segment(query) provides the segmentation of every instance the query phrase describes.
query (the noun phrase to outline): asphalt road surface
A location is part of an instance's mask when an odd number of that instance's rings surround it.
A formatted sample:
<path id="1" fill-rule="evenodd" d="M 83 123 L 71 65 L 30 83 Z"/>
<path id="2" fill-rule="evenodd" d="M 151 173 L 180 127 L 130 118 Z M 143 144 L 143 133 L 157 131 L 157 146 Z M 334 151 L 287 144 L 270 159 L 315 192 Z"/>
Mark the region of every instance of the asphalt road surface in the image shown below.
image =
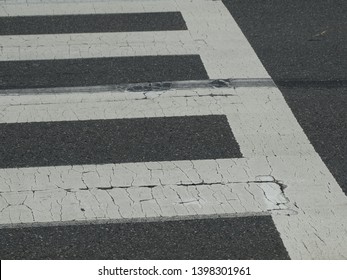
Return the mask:
<path id="1" fill-rule="evenodd" d="M 347 259 L 347 109 L 347 31 L 347 2 L 338 0 L 326 1 L 185 0 L 141 1 L 62 1 L 57 4 L 52 1 L 21 1 L 4 0 L 0 4 L 0 259 Z"/>

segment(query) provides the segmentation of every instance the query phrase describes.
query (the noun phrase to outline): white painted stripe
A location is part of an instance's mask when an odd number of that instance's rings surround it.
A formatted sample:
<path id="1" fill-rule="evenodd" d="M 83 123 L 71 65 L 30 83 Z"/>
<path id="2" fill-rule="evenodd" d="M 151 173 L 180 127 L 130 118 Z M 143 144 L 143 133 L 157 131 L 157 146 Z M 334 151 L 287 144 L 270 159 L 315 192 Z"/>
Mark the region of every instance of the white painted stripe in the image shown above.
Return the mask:
<path id="1" fill-rule="evenodd" d="M 153 94 L 133 93 L 125 93 L 74 94 L 68 99 L 64 99 L 69 95 L 61 96 L 60 94 L 54 95 L 0 96 L 0 101 L 3 105 L 0 110 L 0 123 L 35 122 L 60 121 L 70 121 L 77 120 L 131 118 L 152 117 L 179 116 L 220 114 L 224 113 L 218 97 L 205 96 L 197 98 L 200 93 L 205 95 L 218 92 L 210 89 L 204 90 L 200 89 L 194 92 L 190 90 L 178 91 L 169 91 L 165 93 L 159 92 Z M 231 104 L 241 101 L 239 96 L 231 96 L 225 99 L 226 104 Z M 217 90 L 221 94 L 236 93 L 235 90 L 229 89 Z M 154 97 L 160 95 L 162 96 L 157 98 Z M 175 96 L 179 94 L 184 96 Z"/>
<path id="2" fill-rule="evenodd" d="M 237 183 L 224 185 L 218 184 L 212 185 L 186 186 L 163 186 L 135 188 L 116 188 L 108 190 L 97 189 L 68 192 L 62 190 L 13 193 L 0 193 L 0 200 L 1 206 L 0 219 L 2 224 L 31 223 L 82 221 L 104 219 L 134 219 L 148 217 L 171 217 L 222 214 L 232 214 L 266 212 L 275 209 L 281 209 L 279 205 L 286 204 L 286 199 L 281 194 L 280 188 L 274 183 Z M 273 201 L 269 201 L 263 193 L 264 189 L 270 189 L 279 195 Z"/>
<path id="3" fill-rule="evenodd" d="M 288 210 L 287 201 L 281 190 L 280 186 L 271 178 L 252 175 L 254 171 L 261 173 L 265 171 L 261 163 L 265 163 L 264 158 L 257 161 L 243 159 L 229 160 L 211 160 L 120 164 L 50 167 L 7 169 L 0 170 L 0 224 L 42 222 L 74 221 L 79 220 L 134 218 L 151 217 L 171 217 L 193 215 L 233 214 Z"/>
<path id="4" fill-rule="evenodd" d="M 41 222 L 39 223 L 52 222 L 87 221 L 93 220 L 128 219 L 166 217 L 172 218 L 182 216 L 214 215 L 252 213 L 260 213 L 272 210 L 282 210 L 280 206 L 285 204 L 286 200 L 281 194 L 280 188 L 274 183 L 238 183 L 225 185 L 217 184 L 213 185 L 185 186 L 159 186 L 148 188 L 116 188 L 108 190 L 81 190 L 73 192 L 67 192 L 63 190 L 13 193 L 6 193 L 0 194 L 1 209 L 0 218 L 2 225 Z M 277 194 L 276 200 L 270 201 L 263 193 L 267 188 Z"/>
<path id="5" fill-rule="evenodd" d="M 31 191 L 49 191 L 66 190 L 75 191 L 87 189 L 96 189 L 123 188 L 134 187 L 176 185 L 217 184 L 252 182 L 259 181 L 260 177 L 270 173 L 270 168 L 267 163 L 265 157 L 260 158 L 246 159 L 227 159 L 161 162 L 133 163 L 93 165 L 86 165 L 16 168 L 0 169 L 0 193 L 15 193 Z M 274 180 L 271 178 L 266 181 Z"/>
<path id="6" fill-rule="evenodd" d="M 22 1 L 25 3 L 21 3 L 16 0 L 15 2 L 6 1 L 6 4 L 2 4 L 0 8 L 0 17 L 13 16 L 27 16 L 50 15 L 84 14 L 120 13 L 136 13 L 155 12 L 160 11 L 165 12 L 178 11 L 174 1 L 147 1 L 141 1 L 141 5 L 138 1 L 121 0 L 111 1 L 92 1 L 88 2 L 80 1 L 58 1 L 61 3 L 55 3 L 44 1 Z"/>
<path id="7" fill-rule="evenodd" d="M 0 36 L 0 61 L 29 60 L 54 59 L 72 59 L 81 58 L 104 57 L 140 56 L 153 55 L 173 55 L 196 54 L 196 47 L 188 31 L 158 31 L 156 32 L 131 32 L 109 33 L 92 33 L 48 35 L 28 35 Z"/>

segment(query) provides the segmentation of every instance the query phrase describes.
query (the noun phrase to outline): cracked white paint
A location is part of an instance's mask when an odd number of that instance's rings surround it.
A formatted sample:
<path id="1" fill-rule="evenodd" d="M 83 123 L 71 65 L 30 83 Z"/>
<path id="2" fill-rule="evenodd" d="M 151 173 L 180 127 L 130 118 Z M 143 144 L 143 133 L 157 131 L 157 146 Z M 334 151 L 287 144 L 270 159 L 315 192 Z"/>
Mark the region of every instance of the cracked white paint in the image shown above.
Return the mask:
<path id="1" fill-rule="evenodd" d="M 179 55 L 196 54 L 196 49 L 195 44 L 188 31 L 156 31 L 154 32 L 142 32 L 98 33 L 65 34 L 29 35 L 1 36 L 0 61 L 55 59 L 71 59 L 101 57 L 111 57 L 161 55 Z"/>
<path id="2" fill-rule="evenodd" d="M 161 1 L 166 3 L 162 5 L 155 0 L 145 0 L 141 2 L 145 3 L 140 5 L 138 1 L 128 0 L 118 0 L 114 1 L 104 0 L 92 0 L 88 1 L 84 0 L 51 0 L 53 1 L 45 0 L 5 0 L 5 4 L 0 8 L 0 16 L 21 16 L 44 15 L 84 14 L 103 13 L 133 13 L 156 12 L 163 12 L 178 11 L 174 1 Z M 24 6 L 22 3 L 28 4 Z"/>
<path id="3" fill-rule="evenodd" d="M 171 90 L 164 92 L 136 93 L 119 93 L 109 92 L 90 94 L 69 93 L 56 95 L 44 94 L 40 95 L 0 96 L 0 123 L 72 120 L 175 116 L 221 114 L 226 115 L 244 158 L 240 159 L 211 161 L 141 163 L 112 165 L 7 169 L 0 170 L 0 203 L 1 223 L 80 220 L 93 219 L 121 219 L 125 217 L 194 216 L 209 213 L 249 213 L 271 211 L 273 219 L 291 258 L 296 259 L 347 259 L 347 198 L 305 135 L 277 88 L 254 88 L 247 87 L 232 89 Z M 210 79 L 231 78 L 265 78 L 269 77 L 237 25 L 220 1 L 194 0 L 162 1 L 120 1 L 100 3 L 29 5 L 0 5 L 0 16 L 18 15 L 80 13 L 181 11 L 190 31 L 174 32 L 172 39 L 181 37 L 186 44 L 182 47 L 176 42 L 172 42 L 176 52 L 188 50 L 200 54 Z M 166 45 L 170 38 L 160 38 L 150 47 L 153 51 L 160 44 Z M 63 35 L 62 48 L 69 44 Z M 137 46 L 132 38 L 130 46 Z M 99 47 L 107 49 L 107 43 Z M 19 45 L 24 50 L 29 46 Z M 108 186 L 105 190 L 97 187 Z M 291 211 L 276 210 L 286 208 Z M 189 168 L 194 162 L 195 168 Z M 1 58 L 6 60 L 7 54 Z M 216 94 L 225 96 L 209 96 Z"/>
<path id="4" fill-rule="evenodd" d="M 115 187 L 111 189 L 100 189 L 96 188 L 84 190 L 65 191 L 61 189 L 34 191 L 10 192 L 0 193 L 0 218 L 1 224 L 18 223 L 76 221 L 106 219 L 112 219 L 156 217 L 171 217 L 195 215 L 235 214 L 265 212 L 272 210 L 280 210 L 287 209 L 274 203 L 270 207 L 263 195 L 262 186 L 267 183 L 234 183 L 220 184 L 216 183 L 211 185 L 160 185 L 152 187 Z"/>
<path id="5" fill-rule="evenodd" d="M 270 169 L 265 158 L 237 159 L 200 160 L 188 161 L 177 161 L 133 163 L 90 165 L 60 166 L 37 167 L 27 168 L 14 168 L 0 169 L 0 193 L 34 191 L 54 191 L 59 190 L 74 191 L 88 189 L 132 188 L 137 187 L 164 185 L 189 185 L 212 184 L 225 184 L 237 182 L 254 182 L 267 183 L 275 181 L 264 182 L 257 179 L 259 174 L 268 174 Z"/>

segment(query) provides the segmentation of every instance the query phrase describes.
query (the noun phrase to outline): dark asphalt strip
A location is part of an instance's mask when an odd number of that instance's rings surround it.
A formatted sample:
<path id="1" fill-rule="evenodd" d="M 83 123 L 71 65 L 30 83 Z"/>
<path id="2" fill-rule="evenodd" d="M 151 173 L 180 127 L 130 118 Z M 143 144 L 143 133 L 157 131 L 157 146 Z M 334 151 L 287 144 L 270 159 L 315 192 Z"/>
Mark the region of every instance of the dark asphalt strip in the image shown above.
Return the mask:
<path id="1" fill-rule="evenodd" d="M 323 81 L 315 81 L 309 80 L 311 81 L 295 80 L 277 80 L 276 83 L 281 89 L 285 88 L 289 88 L 289 89 L 293 88 L 302 89 L 341 89 L 346 88 L 343 90 L 347 90 L 347 80 Z"/>
<path id="2" fill-rule="evenodd" d="M 0 35 L 18 35 L 41 34 L 86 33 L 119 32 L 152 31 L 188 30 L 185 22 L 180 12 L 162 12 L 158 13 L 139 13 L 117 14 L 108 14 L 64 15 L 36 16 L 0 17 Z"/>
<path id="3" fill-rule="evenodd" d="M 100 224 L 59 226 L 0 229 L 0 259 L 7 259 L 289 259 L 288 254 L 270 216 L 256 216 L 253 217 L 186 220 L 179 221 L 122 223 L 116 224 Z"/>
<path id="4" fill-rule="evenodd" d="M 225 4 L 247 38 L 268 72 L 279 87 L 292 111 L 316 150 L 323 160 L 347 196 L 347 90 L 346 86 L 347 70 L 347 1 L 343 0 L 290 0 L 286 1 L 278 0 L 223 0 Z"/>
<path id="5" fill-rule="evenodd" d="M 178 55 L 174 56 L 153 56 L 119 57 L 89 58 L 81 59 L 43 60 L 17 61 L 0 61 L 0 89 L 44 88 L 57 87 L 75 87 L 135 83 L 189 80 L 204 80 L 209 78 L 199 55 Z"/>
<path id="6" fill-rule="evenodd" d="M 127 84 L 118 84 L 102 86 L 76 87 L 45 88 L 15 89 L 0 90 L 0 95 L 8 95 L 40 94 L 42 93 L 47 94 L 70 93 L 68 92 L 79 93 L 91 93 L 106 92 L 110 91 L 115 92 L 140 92 L 144 94 L 153 91 L 185 90 L 191 90 L 209 88 L 209 89 L 222 88 L 256 87 L 276 87 L 275 83 L 269 78 L 254 79 L 250 78 L 242 78 L 240 79 L 221 79 L 199 80 L 176 81 L 168 82 L 133 83 Z M 214 93 L 213 90 L 209 96 L 226 96 L 222 93 Z M 229 93 L 228 96 L 233 95 Z"/>
<path id="7" fill-rule="evenodd" d="M 226 116 L 222 115 L 210 115 L 208 116 L 167 117 L 150 118 L 103 120 L 25 123 L 0 124 L 0 168 L 5 168 L 92 164 L 161 161 L 210 159 L 225 158 L 240 158 L 242 155 L 228 123 Z"/>

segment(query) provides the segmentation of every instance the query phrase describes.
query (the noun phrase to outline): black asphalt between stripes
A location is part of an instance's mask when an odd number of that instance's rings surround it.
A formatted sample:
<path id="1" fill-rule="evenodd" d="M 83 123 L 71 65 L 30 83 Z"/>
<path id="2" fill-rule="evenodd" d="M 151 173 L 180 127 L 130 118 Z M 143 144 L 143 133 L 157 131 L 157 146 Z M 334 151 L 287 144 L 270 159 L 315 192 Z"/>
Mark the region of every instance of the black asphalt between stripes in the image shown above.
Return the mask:
<path id="1" fill-rule="evenodd" d="M 159 12 L 155 13 L 139 13 L 117 14 L 102 14 L 70 15 L 33 16 L 4 17 L 0 17 L 0 35 L 20 35 L 43 34 L 91 33 L 114 32 L 166 31 L 175 30 L 188 30 L 185 22 L 180 12 Z"/>
<path id="2" fill-rule="evenodd" d="M 157 161 L 190 160 L 228 158 L 240 158 L 242 155 L 228 123 L 226 116 L 222 115 L 211 115 L 207 116 L 198 116 L 151 118 L 79 121 L 51 122 L 0 124 L 0 168 L 51 166 L 89 164 L 96 164 Z"/>
<path id="3" fill-rule="evenodd" d="M 0 259 L 153 259 L 220 259 L 289 259 L 288 254 L 270 216 L 256 216 L 254 217 L 230 218 L 172 221 L 160 222 L 108 224 L 80 225 L 0 229 Z"/>
<path id="4" fill-rule="evenodd" d="M 204 80 L 209 78 L 199 55 L 177 55 L 175 56 L 148 56 L 126 57 L 89 58 L 81 59 L 43 60 L 17 61 L 0 61 L 0 89 L 42 88 L 59 87 L 76 87 L 136 83 L 189 80 Z"/>
<path id="5" fill-rule="evenodd" d="M 347 196 L 347 90 L 346 86 L 347 76 L 347 1 L 343 0 L 289 0 L 284 2 L 280 0 L 223 0 L 225 4 L 256 52 L 266 69 L 279 87 L 292 111 L 312 144 L 327 166 Z"/>

